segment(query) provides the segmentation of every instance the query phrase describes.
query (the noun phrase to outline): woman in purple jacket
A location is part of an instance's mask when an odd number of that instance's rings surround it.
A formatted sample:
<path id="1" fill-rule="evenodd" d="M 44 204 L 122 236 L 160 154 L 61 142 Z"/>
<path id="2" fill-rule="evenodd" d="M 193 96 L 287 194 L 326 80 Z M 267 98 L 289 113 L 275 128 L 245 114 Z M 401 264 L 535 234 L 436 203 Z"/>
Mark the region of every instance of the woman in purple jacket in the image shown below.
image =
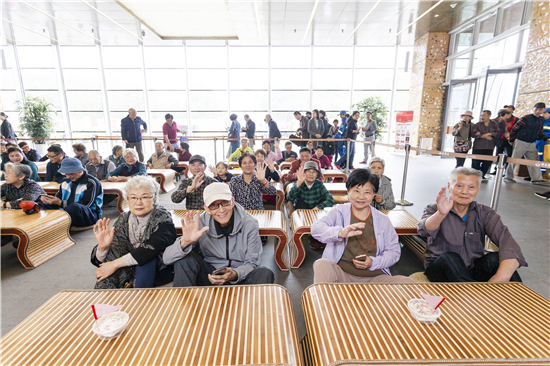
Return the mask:
<path id="1" fill-rule="evenodd" d="M 389 268 L 399 260 L 401 252 L 397 234 L 388 217 L 370 205 L 379 187 L 379 180 L 377 176 L 371 173 L 366 169 L 356 169 L 350 175 L 346 183 L 350 203 L 337 205 L 324 217 L 313 224 L 311 228 L 311 233 L 314 238 L 326 244 L 322 259 L 317 260 L 313 265 L 314 273 L 314 283 L 411 283 L 415 281 L 406 276 L 391 276 Z"/>

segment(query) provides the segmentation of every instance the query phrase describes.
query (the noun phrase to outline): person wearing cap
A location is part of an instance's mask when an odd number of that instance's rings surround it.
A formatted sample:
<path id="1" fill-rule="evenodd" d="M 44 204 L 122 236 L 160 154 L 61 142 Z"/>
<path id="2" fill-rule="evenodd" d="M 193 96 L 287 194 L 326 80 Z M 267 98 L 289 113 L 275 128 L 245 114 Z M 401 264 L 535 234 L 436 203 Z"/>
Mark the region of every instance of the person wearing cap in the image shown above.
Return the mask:
<path id="1" fill-rule="evenodd" d="M 346 186 L 350 203 L 335 205 L 328 214 L 313 223 L 311 227 L 311 235 L 316 239 L 326 244 L 322 259 L 317 260 L 313 265 L 314 275 L 313 283 L 410 283 L 415 281 L 405 276 L 392 276 L 389 268 L 400 259 L 401 249 L 396 232 L 388 216 L 370 206 L 379 187 L 379 179 L 367 169 L 356 169 L 349 175 Z"/>
<path id="2" fill-rule="evenodd" d="M 147 162 L 147 164 L 150 169 L 169 169 L 173 167 L 178 164 L 178 160 L 173 156 L 171 152 L 164 150 L 164 143 L 161 141 L 155 141 L 155 153 L 153 153 Z"/>
<path id="3" fill-rule="evenodd" d="M 265 163 L 268 164 L 275 163 L 282 158 L 282 153 L 279 147 L 280 143 L 280 141 L 279 140 L 275 141 L 273 145 L 272 144 L 270 140 L 266 140 L 262 142 L 262 147 L 266 154 Z"/>
<path id="4" fill-rule="evenodd" d="M 546 108 L 542 115 L 545 120 L 544 124 L 543 125 L 543 132 L 545 136 L 550 137 L 550 108 Z M 546 144 L 541 140 L 537 140 L 536 143 L 537 148 L 538 152 L 539 161 L 543 161 L 544 149 L 544 148 Z M 547 169 L 543 168 L 541 170 L 545 172 L 543 176 L 546 179 L 550 179 L 550 174 Z"/>
<path id="5" fill-rule="evenodd" d="M 204 212 L 195 218 L 189 212 L 182 220 L 182 236 L 166 249 L 163 255 L 163 261 L 167 264 L 174 264 L 174 287 L 209 286 L 213 285 L 236 284 L 246 285 L 261 284 L 269 284 L 274 282 L 274 273 L 269 269 L 261 266 L 262 244 L 259 233 L 259 225 L 257 220 L 247 212 L 240 204 L 236 203 L 228 184 L 215 182 L 206 187 L 203 192 Z M 225 272 L 214 275 L 213 271 L 225 268 Z"/>
<path id="6" fill-rule="evenodd" d="M 248 138 L 244 137 L 242 138 L 241 139 L 241 147 L 237 148 L 230 156 L 228 162 L 237 161 L 240 156 L 245 152 L 248 152 L 253 153 L 253 151 L 248 145 L 249 141 Z"/>
<path id="7" fill-rule="evenodd" d="M 428 239 L 424 257 L 425 274 L 431 282 L 522 282 L 517 270 L 521 266 L 528 266 L 519 246 L 495 210 L 476 201 L 476 197 L 480 190 L 482 173 L 472 168 L 460 167 L 451 171 L 448 184 L 440 189 L 436 197 L 436 203 L 427 205 L 417 226 L 418 234 Z M 486 236 L 499 248 L 497 252 L 484 252 Z M 449 193 L 448 199 L 446 193 L 447 189 Z"/>
<path id="8" fill-rule="evenodd" d="M 112 171 L 107 174 L 107 180 L 111 182 L 126 182 L 130 177 L 138 175 L 147 175 L 147 168 L 145 164 L 138 161 L 138 153 L 133 149 L 128 148 L 123 151 L 124 163 L 119 166 Z"/>
<path id="9" fill-rule="evenodd" d="M 230 149 L 228 157 L 232 154 L 239 148 L 240 138 L 241 126 L 239 122 L 237 120 L 238 116 L 236 114 L 232 114 L 230 115 L 231 125 L 228 131 L 228 138 L 233 140 L 229 141 L 230 147 Z"/>
<path id="10" fill-rule="evenodd" d="M 230 181 L 229 186 L 233 196 L 238 203 L 247 210 L 264 210 L 262 198 L 263 194 L 271 196 L 275 196 L 277 192 L 276 188 L 266 179 L 266 172 L 267 166 L 264 164 L 259 164 L 253 154 L 245 153 L 239 159 L 239 165 L 243 172 L 241 175 L 237 176 Z"/>
<path id="11" fill-rule="evenodd" d="M 523 158 L 531 160 L 538 160 L 538 153 L 536 145 L 536 140 L 543 140 L 546 144 L 550 143 L 550 138 L 543 133 L 544 119 L 542 115 L 546 108 L 545 102 L 537 102 L 534 106 L 531 114 L 523 116 L 515 124 L 510 131 L 509 142 L 514 148 L 512 154 L 512 158 L 520 159 Z M 540 168 L 532 166 L 527 166 L 532 183 L 536 184 L 544 182 Z M 515 164 L 510 163 L 507 168 L 504 181 L 510 183 L 515 183 L 514 176 L 514 172 Z"/>
<path id="12" fill-rule="evenodd" d="M 55 196 L 40 196 L 40 200 L 44 208 L 59 208 L 65 210 L 71 218 L 71 225 L 77 227 L 85 227 L 93 225 L 102 217 L 103 193 L 102 186 L 98 179 L 88 174 L 78 159 L 65 157 L 62 161 L 58 172 L 62 174 L 66 177 L 62 182 L 59 190 Z"/>
<path id="13" fill-rule="evenodd" d="M 120 214 L 113 227 L 109 229 L 110 219 L 101 219 L 93 229 L 98 244 L 93 249 L 91 253 L 91 263 L 98 268 L 95 273 L 96 282 L 95 289 L 110 289 L 123 288 L 129 285 L 136 288 L 150 288 L 167 284 L 173 280 L 173 268 L 162 261 L 162 254 L 167 247 L 173 244 L 177 237 L 176 229 L 170 212 L 158 204 L 160 187 L 154 178 L 147 176 L 134 176 L 123 186 L 123 195 L 128 204 L 129 210 Z"/>
<path id="14" fill-rule="evenodd" d="M 204 205 L 203 194 L 205 188 L 216 181 L 215 179 L 204 174 L 206 167 L 206 161 L 204 157 L 200 155 L 194 155 L 190 158 L 189 165 L 189 171 L 193 176 L 193 178 L 187 178 L 182 180 L 177 190 L 173 192 L 171 198 L 174 203 L 181 203 L 185 198 L 186 202 L 185 207 L 189 210 L 202 210 Z"/>
<path id="15" fill-rule="evenodd" d="M 364 134 L 364 141 L 371 143 L 369 144 L 364 144 L 364 160 L 359 164 L 366 164 L 369 160 L 369 149 L 370 151 L 371 157 L 375 157 L 375 134 L 378 128 L 377 126 L 377 122 L 372 119 L 372 112 L 367 110 L 366 115 L 366 120 L 363 125 L 361 129 Z"/>
<path id="16" fill-rule="evenodd" d="M 297 181 L 292 187 L 287 195 L 287 201 L 294 201 L 293 208 L 296 209 L 305 209 L 322 210 L 327 207 L 332 207 L 334 204 L 334 200 L 332 196 L 328 191 L 322 182 L 318 179 L 321 173 L 317 164 L 313 161 L 309 161 L 300 167 L 296 173 Z"/>
<path id="17" fill-rule="evenodd" d="M 472 111 L 466 111 L 460 115 L 461 121 L 454 125 L 452 132 L 452 134 L 455 138 L 453 146 L 454 153 L 466 153 L 470 150 L 472 145 L 471 142 L 473 128 L 474 126 L 471 121 L 473 120 L 473 115 Z M 464 166 L 465 158 L 456 157 L 456 164 L 455 168 Z"/>
<path id="18" fill-rule="evenodd" d="M 291 141 L 295 144 L 300 147 L 304 147 L 307 141 L 310 137 L 308 130 L 308 126 L 309 118 L 301 115 L 300 111 L 295 111 L 294 114 L 295 119 L 299 121 L 299 127 L 297 130 L 296 135 L 292 134 L 288 137 L 291 139 L 301 139 L 305 141 Z"/>
<path id="19" fill-rule="evenodd" d="M 300 167 L 309 161 L 313 161 L 317 163 L 320 171 L 321 171 L 321 167 L 320 163 L 317 159 L 313 158 L 310 149 L 306 147 L 302 147 L 299 152 L 300 159 L 292 162 L 291 167 L 287 175 L 286 180 L 285 186 L 297 180 L 296 173 Z M 321 175 L 318 179 L 324 182 L 324 177 L 321 173 Z"/>

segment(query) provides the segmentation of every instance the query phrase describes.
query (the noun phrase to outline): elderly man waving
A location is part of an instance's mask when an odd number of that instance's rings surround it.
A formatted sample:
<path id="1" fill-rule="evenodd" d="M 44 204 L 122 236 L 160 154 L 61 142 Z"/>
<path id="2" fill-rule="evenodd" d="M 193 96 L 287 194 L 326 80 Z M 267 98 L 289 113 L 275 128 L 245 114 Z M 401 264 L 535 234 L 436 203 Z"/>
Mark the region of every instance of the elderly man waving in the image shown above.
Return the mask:
<path id="1" fill-rule="evenodd" d="M 506 282 L 511 281 L 522 282 L 516 270 L 521 266 L 528 266 L 518 244 L 514 239 L 508 229 L 502 222 L 500 217 L 493 209 L 475 201 L 476 196 L 479 191 L 482 173 L 476 169 L 461 167 L 453 170 L 447 187 L 450 193 L 449 199 L 446 195 L 446 188 L 442 187 L 437 196 L 435 204 L 431 204 L 426 207 L 421 220 L 418 225 L 418 234 L 428 238 L 424 264 L 426 277 L 433 282 Z M 486 234 L 499 248 L 499 253 L 484 253 L 484 243 Z"/>

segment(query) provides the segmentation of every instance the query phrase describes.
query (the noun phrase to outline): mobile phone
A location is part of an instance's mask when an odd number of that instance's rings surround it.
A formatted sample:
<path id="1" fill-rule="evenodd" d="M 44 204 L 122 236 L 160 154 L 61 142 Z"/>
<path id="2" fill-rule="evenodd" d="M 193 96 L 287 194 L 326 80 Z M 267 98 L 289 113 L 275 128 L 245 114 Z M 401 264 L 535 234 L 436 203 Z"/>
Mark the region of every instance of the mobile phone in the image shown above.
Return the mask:
<path id="1" fill-rule="evenodd" d="M 212 272 L 212 275 L 221 275 L 225 273 L 227 269 L 227 267 L 224 267 L 220 268 Z"/>
<path id="2" fill-rule="evenodd" d="M 359 261 L 366 261 L 367 257 L 367 255 L 365 254 L 361 254 L 363 255 L 356 256 L 355 259 Z"/>

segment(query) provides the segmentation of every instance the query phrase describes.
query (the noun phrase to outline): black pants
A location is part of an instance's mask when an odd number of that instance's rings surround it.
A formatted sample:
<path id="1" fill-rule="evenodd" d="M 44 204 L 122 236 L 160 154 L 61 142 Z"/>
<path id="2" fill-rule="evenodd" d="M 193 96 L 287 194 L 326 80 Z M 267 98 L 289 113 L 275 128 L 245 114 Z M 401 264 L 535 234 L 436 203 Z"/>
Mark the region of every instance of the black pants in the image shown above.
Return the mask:
<path id="1" fill-rule="evenodd" d="M 467 268 L 459 253 L 447 252 L 441 255 L 425 269 L 425 274 L 431 282 L 487 282 L 490 278 L 496 274 L 499 266 L 499 257 L 498 253 L 489 253 L 475 260 L 472 268 Z M 523 282 L 516 270 L 509 281 L 518 282 Z"/>
<path id="2" fill-rule="evenodd" d="M 205 262 L 202 256 L 195 251 L 191 251 L 188 255 L 174 263 L 174 287 L 208 286 L 213 286 L 208 277 L 216 268 L 210 264 Z M 270 284 L 274 283 L 274 274 L 270 269 L 263 267 L 258 267 L 251 271 L 243 281 L 239 282 L 239 284 L 249 285 L 256 284 Z M 226 284 L 230 284 L 228 281 Z"/>
<path id="3" fill-rule="evenodd" d="M 457 157 L 455 158 L 457 163 L 456 164 L 455 168 L 462 167 L 463 167 L 465 162 L 466 158 L 461 158 Z"/>
<path id="4" fill-rule="evenodd" d="M 293 143 L 299 147 L 303 147 L 307 146 L 307 141 L 309 140 L 304 139 L 301 137 L 297 136 L 293 134 L 292 134 L 288 137 L 291 139 L 301 139 L 304 141 L 292 141 L 292 143 Z M 314 153 L 313 151 L 312 153 Z"/>
<path id="5" fill-rule="evenodd" d="M 508 157 L 512 157 L 513 148 L 514 147 L 509 144 L 507 140 L 501 140 L 499 144 L 496 149 L 496 153 L 495 155 L 497 156 L 505 152 Z M 495 163 L 495 173 L 498 165 L 498 161 L 496 162 Z M 505 163 L 505 167 L 507 167 L 508 163 Z"/>
<path id="6" fill-rule="evenodd" d="M 472 168 L 481 171 L 484 178 L 491 166 L 492 162 L 493 161 L 488 161 L 475 159 L 473 160 L 472 161 Z M 478 155 L 487 155 L 492 156 L 493 154 L 493 149 L 474 149 L 471 154 Z"/>

